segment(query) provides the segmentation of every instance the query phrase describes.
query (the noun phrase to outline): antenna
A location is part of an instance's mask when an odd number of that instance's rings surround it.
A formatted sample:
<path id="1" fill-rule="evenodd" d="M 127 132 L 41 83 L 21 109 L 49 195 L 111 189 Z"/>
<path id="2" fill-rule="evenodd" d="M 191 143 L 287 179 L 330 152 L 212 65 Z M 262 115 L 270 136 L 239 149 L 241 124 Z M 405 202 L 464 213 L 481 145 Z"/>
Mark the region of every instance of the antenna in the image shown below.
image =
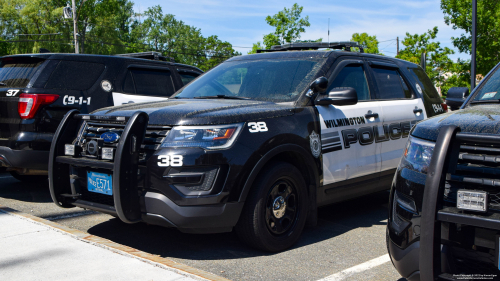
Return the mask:
<path id="1" fill-rule="evenodd" d="M 330 43 L 329 38 L 330 33 L 329 26 L 330 22 L 330 18 L 328 18 L 328 43 Z"/>

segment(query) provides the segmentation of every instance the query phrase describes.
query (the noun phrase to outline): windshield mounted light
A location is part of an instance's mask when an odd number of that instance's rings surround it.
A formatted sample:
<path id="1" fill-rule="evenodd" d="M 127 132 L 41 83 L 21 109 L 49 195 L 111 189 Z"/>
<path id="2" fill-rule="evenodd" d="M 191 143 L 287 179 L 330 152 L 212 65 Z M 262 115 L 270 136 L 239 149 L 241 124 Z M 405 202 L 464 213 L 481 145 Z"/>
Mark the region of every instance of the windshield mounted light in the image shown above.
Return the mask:
<path id="1" fill-rule="evenodd" d="M 409 136 L 409 138 L 404 151 L 402 159 L 401 158 L 400 168 L 406 168 L 420 173 L 427 174 L 434 148 L 435 144 L 434 142 L 424 140 Z"/>
<path id="2" fill-rule="evenodd" d="M 241 131 L 243 124 L 232 124 L 228 125 L 200 126 L 178 126 L 173 128 L 168 134 L 161 146 L 162 147 L 199 147 L 205 149 L 225 149 L 231 147 L 237 137 Z"/>

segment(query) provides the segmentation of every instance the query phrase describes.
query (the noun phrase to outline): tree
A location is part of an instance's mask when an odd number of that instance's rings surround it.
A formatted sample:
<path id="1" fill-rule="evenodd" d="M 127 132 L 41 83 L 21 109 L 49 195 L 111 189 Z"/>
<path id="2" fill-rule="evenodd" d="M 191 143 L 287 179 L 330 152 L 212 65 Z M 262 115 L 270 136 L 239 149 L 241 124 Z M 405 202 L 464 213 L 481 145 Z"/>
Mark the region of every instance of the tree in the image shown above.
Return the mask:
<path id="1" fill-rule="evenodd" d="M 500 15 L 500 1 L 496 0 L 482 0 L 477 2 L 477 72 L 486 75 L 500 60 L 500 55 L 498 51 L 500 44 L 500 22 L 497 17 Z M 441 0 L 441 8 L 446 17 L 444 17 L 446 25 L 450 25 L 455 29 L 461 29 L 466 32 L 457 37 L 452 37 L 453 45 L 461 52 L 471 54 L 472 6 L 471 1 L 455 0 Z"/>
<path id="2" fill-rule="evenodd" d="M 365 53 L 380 54 L 379 51 L 378 46 L 379 42 L 376 37 L 374 34 L 374 36 L 370 36 L 366 33 L 354 33 L 352 36 L 351 41 L 356 42 L 360 45 L 363 46 L 364 50 Z"/>
<path id="3" fill-rule="evenodd" d="M 0 1 L 0 35 L 5 38 L 5 44 L 9 44 L 8 54 L 27 53 L 37 53 L 41 47 L 54 52 L 74 52 L 73 39 L 73 27 L 72 20 L 65 20 L 62 16 L 62 8 L 67 5 L 67 1 L 57 0 L 44 1 L 40 0 L 14 0 L 10 1 Z M 109 54 L 126 51 L 121 35 L 128 32 L 129 19 L 132 13 L 133 3 L 128 0 L 81 0 L 77 2 L 78 30 L 81 46 L 81 51 L 104 54 Z"/>
<path id="4" fill-rule="evenodd" d="M 272 16 L 267 16 L 265 20 L 271 26 L 275 27 L 275 31 L 263 36 L 263 42 L 264 48 L 262 46 L 260 42 L 256 43 L 248 54 L 256 53 L 257 48 L 258 49 L 271 49 L 272 46 L 295 42 L 301 37 L 300 34 L 305 32 L 305 27 L 310 27 L 309 17 L 301 18 L 303 7 L 296 3 L 289 9 L 285 7 L 283 10 Z M 317 40 L 313 40 L 312 42 L 320 42 Z"/>
<path id="5" fill-rule="evenodd" d="M 439 42 L 432 41 L 436 38 L 439 29 L 435 26 L 434 28 L 421 35 L 417 34 L 412 35 L 407 33 L 401 44 L 405 46 L 396 57 L 402 59 L 418 64 L 420 64 L 421 56 L 424 51 L 427 55 L 426 67 L 425 71 L 433 83 L 437 86 L 441 87 L 445 85 L 445 81 L 451 70 L 452 71 L 456 71 L 461 68 L 453 62 L 448 56 L 455 52 L 447 47 L 441 47 Z M 452 76 L 457 74 L 451 72 Z M 457 76 L 457 79 L 461 77 L 463 76 Z M 462 66 L 463 62 L 459 65 Z"/>
<path id="6" fill-rule="evenodd" d="M 136 42 L 131 49 L 131 52 L 139 48 L 156 51 L 173 58 L 177 62 L 196 66 L 205 71 L 217 65 L 227 59 L 233 56 L 242 55 L 233 49 L 230 43 L 222 41 L 216 36 L 203 37 L 199 28 L 187 25 L 182 21 L 176 19 L 174 15 L 170 14 L 163 14 L 161 6 L 155 6 L 147 9 L 144 13 L 146 19 L 142 22 L 135 21 L 132 27 L 132 32 Z"/>

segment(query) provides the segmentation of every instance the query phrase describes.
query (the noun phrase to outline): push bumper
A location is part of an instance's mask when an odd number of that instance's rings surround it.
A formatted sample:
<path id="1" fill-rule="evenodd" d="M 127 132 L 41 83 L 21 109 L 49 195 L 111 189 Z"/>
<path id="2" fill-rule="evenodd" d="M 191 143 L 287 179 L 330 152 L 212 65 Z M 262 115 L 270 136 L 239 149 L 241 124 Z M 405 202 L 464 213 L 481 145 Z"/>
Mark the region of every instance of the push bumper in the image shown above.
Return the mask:
<path id="1" fill-rule="evenodd" d="M 116 149 L 114 162 L 109 162 L 86 158 L 76 158 L 64 156 L 64 144 L 71 143 L 76 135 L 76 129 L 82 117 L 75 111 L 69 111 L 61 123 L 52 144 L 49 160 L 49 187 L 53 201 L 60 207 L 70 208 L 76 206 L 94 210 L 114 215 L 124 222 L 129 223 L 145 222 L 151 224 L 178 228 L 181 232 L 194 233 L 210 233 L 229 232 L 236 223 L 243 207 L 243 203 L 222 203 L 214 204 L 213 197 L 197 198 L 196 204 L 184 206 L 179 205 L 160 192 L 149 191 L 141 187 L 139 179 L 147 167 L 138 165 L 138 151 L 143 140 L 147 125 L 147 115 L 143 113 L 137 113 L 130 117 L 124 126 L 123 132 Z M 112 175 L 112 196 L 96 194 L 87 191 L 87 174 L 90 170 Z"/>

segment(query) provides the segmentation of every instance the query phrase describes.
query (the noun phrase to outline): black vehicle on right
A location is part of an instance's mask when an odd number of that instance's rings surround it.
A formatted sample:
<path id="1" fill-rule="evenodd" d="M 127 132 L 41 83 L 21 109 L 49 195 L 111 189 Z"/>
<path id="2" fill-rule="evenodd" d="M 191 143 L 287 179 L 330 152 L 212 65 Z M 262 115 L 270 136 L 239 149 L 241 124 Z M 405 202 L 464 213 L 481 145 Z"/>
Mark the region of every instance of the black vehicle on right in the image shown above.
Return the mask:
<path id="1" fill-rule="evenodd" d="M 387 246 L 392 262 L 401 275 L 409 280 L 452 280 L 477 279 L 500 280 L 499 250 L 500 234 L 500 64 L 498 64 L 474 90 L 469 97 L 467 88 L 451 88 L 448 96 L 452 104 L 463 102 L 460 110 L 447 113 L 418 123 L 412 130 L 392 184 L 389 206 L 389 216 L 387 230 Z"/>

